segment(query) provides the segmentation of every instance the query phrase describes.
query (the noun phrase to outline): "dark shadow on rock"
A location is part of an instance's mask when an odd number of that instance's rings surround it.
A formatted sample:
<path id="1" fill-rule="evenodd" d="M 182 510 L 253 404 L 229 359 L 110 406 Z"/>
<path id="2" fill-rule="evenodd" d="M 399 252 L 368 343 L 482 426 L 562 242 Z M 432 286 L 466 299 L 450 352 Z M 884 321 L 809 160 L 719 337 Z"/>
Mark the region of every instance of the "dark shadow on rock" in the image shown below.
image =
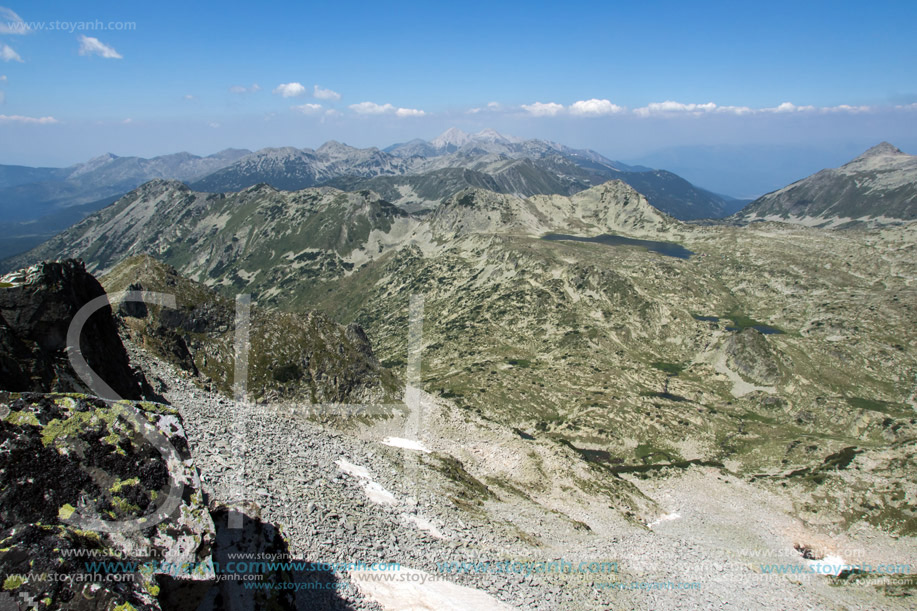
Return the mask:
<path id="1" fill-rule="evenodd" d="M 105 295 L 105 291 L 97 280 L 86 271 L 81 260 L 42 263 L 7 276 L 10 281 L 0 288 L 0 342 L 4 355 L 0 360 L 0 388 L 11 391 L 28 392 L 74 392 L 95 394 L 75 372 L 68 358 L 67 333 L 72 321 L 81 308 L 92 300 Z M 142 399 L 142 386 L 145 382 L 141 374 L 131 369 L 127 354 L 121 342 L 111 307 L 105 306 L 92 314 L 83 328 L 80 340 L 80 351 L 93 371 L 124 399 Z"/>
<path id="2" fill-rule="evenodd" d="M 229 528 L 229 520 L 234 510 L 218 504 L 210 509 L 216 531 L 216 540 L 213 552 L 214 566 L 217 570 L 219 582 L 210 587 L 198 605 L 192 590 L 184 590 L 178 581 L 164 577 L 157 578 L 161 588 L 159 599 L 164 610 L 230 611 L 236 609 L 263 609 L 325 611 L 353 611 L 354 607 L 340 594 L 339 589 L 350 584 L 339 581 L 332 572 L 325 570 L 308 570 L 311 564 L 321 561 L 307 558 L 293 558 L 286 540 L 275 525 L 261 520 L 257 506 L 248 506 L 241 508 L 241 528 Z"/>

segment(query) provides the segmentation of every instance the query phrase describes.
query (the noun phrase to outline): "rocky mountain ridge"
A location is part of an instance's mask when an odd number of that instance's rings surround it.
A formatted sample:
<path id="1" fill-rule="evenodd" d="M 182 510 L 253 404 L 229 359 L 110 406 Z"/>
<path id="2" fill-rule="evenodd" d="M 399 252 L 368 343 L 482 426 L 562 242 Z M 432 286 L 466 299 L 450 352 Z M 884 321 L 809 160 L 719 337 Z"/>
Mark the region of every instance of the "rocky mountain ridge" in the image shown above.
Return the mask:
<path id="1" fill-rule="evenodd" d="M 648 197 L 653 205 L 676 218 L 691 219 L 725 216 L 729 207 L 728 199 L 703 190 L 668 172 L 628 166 L 608 159 L 593 151 L 573 149 L 560 144 L 537 139 L 527 140 L 506 136 L 488 128 L 474 135 L 452 128 L 431 142 L 416 140 L 383 149 L 357 149 L 332 141 L 315 150 L 286 148 L 258 151 L 234 164 L 191 184 L 194 189 L 204 191 L 233 191 L 264 182 L 286 191 L 326 184 L 350 190 L 373 189 L 385 194 L 390 201 L 411 210 L 433 207 L 462 188 L 476 186 L 515 195 L 558 194 L 569 195 L 610 180 L 623 180 Z M 474 175 L 456 174 L 457 169 L 471 171 Z"/>
<path id="2" fill-rule="evenodd" d="M 533 235 L 576 229 L 593 235 L 623 231 L 635 235 L 663 235 L 681 224 L 650 206 L 642 196 L 620 181 L 588 189 L 571 197 L 541 196 L 526 199 L 470 188 L 445 200 L 433 214 L 419 216 L 406 213 L 370 191 L 344 192 L 325 187 L 293 192 L 279 191 L 263 183 L 236 193 L 214 194 L 196 192 L 175 181 L 152 181 L 30 253 L 6 262 L 9 266 L 21 266 L 25 261 L 61 257 L 67 252 L 85 259 L 91 271 L 107 271 L 124 258 L 141 254 L 153 254 L 191 278 L 211 286 L 255 291 L 258 299 L 274 300 L 296 286 L 295 293 L 303 293 L 307 286 L 350 275 L 353 270 L 413 242 L 425 249 L 435 249 L 451 236 L 471 231 L 518 232 Z"/>
<path id="3" fill-rule="evenodd" d="M 917 156 L 907 155 L 886 141 L 871 148 L 853 160 L 838 168 L 824 170 L 755 200 L 733 218 L 744 222 L 766 220 L 832 227 L 881 225 L 917 219 Z"/>

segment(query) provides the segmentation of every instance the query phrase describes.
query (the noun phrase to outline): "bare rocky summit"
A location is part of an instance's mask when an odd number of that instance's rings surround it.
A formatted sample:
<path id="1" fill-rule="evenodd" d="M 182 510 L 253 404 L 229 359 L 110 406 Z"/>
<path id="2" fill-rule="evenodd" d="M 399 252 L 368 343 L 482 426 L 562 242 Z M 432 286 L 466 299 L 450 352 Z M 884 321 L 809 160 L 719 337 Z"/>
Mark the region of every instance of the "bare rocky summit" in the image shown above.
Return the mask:
<path id="1" fill-rule="evenodd" d="M 827 169 L 760 198 L 743 209 L 735 218 L 745 221 L 767 220 L 833 227 L 897 223 L 917 218 L 917 157 L 906 154 L 888 142 L 883 142 L 871 148 L 850 162 L 836 169 Z"/>

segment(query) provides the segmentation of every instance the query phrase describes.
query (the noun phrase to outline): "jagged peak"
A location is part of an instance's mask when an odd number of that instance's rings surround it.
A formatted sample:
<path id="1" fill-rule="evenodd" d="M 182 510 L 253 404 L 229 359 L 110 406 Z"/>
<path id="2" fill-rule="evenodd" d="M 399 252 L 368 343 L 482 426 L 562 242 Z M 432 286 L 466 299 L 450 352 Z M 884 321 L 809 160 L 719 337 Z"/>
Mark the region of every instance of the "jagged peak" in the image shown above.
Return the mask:
<path id="1" fill-rule="evenodd" d="M 337 150 L 350 150 L 354 148 L 348 145 L 335 140 L 329 140 L 320 146 L 317 150 L 317 152 L 325 152 Z"/>
<path id="2" fill-rule="evenodd" d="M 260 182 L 245 189 L 241 192 L 248 193 L 255 193 L 265 191 L 263 192 L 276 193 L 280 191 L 266 182 Z"/>
<path id="3" fill-rule="evenodd" d="M 483 188 L 473 186 L 469 186 L 462 189 L 444 201 L 447 204 L 455 204 L 465 206 L 469 206 L 478 201 L 495 200 L 501 200 L 513 196 L 499 193 Z"/>
<path id="4" fill-rule="evenodd" d="M 614 179 L 591 187 L 579 193 L 593 192 L 600 193 L 612 192 L 619 193 L 624 192 L 643 197 L 636 189 L 622 180 L 618 179 Z"/>
<path id="5" fill-rule="evenodd" d="M 517 143 L 521 141 L 520 139 L 510 136 L 504 135 L 491 128 L 485 128 L 473 136 L 473 139 L 481 141 L 507 143 Z"/>
<path id="6" fill-rule="evenodd" d="M 89 160 L 86 164 L 94 164 L 103 163 L 117 159 L 119 156 L 109 152 L 97 156 Z"/>
<path id="7" fill-rule="evenodd" d="M 172 189 L 184 191 L 190 191 L 190 188 L 184 183 L 178 180 L 173 179 L 155 178 L 141 185 L 136 189 L 139 191 L 146 191 L 164 189 Z"/>
<path id="8" fill-rule="evenodd" d="M 890 155 L 905 155 L 902 151 L 893 145 L 886 141 L 884 141 L 872 147 L 855 159 L 866 159 L 872 157 Z"/>
<path id="9" fill-rule="evenodd" d="M 442 148 L 451 145 L 458 147 L 460 147 L 466 143 L 471 139 L 470 135 L 460 129 L 455 127 L 451 127 L 438 136 L 438 137 L 431 141 L 432 145 L 438 148 Z"/>

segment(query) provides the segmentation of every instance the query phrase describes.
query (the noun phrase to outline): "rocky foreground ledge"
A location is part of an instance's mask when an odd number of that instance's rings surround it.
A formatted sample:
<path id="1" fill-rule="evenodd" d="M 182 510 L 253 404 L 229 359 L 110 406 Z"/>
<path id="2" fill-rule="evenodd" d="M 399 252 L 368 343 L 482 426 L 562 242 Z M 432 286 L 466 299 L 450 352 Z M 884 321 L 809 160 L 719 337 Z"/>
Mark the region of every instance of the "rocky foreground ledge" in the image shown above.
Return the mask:
<path id="1" fill-rule="evenodd" d="M 217 532 L 204 500 L 200 481 L 177 410 L 161 404 L 128 401 L 114 403 L 82 394 L 0 393 L 0 446 L 0 472 L 3 481 L 0 497 L 0 565 L 3 575 L 4 596 L 30 608 L 104 609 L 127 604 L 136 609 L 160 609 L 157 598 L 170 588 L 161 572 L 140 570 L 137 566 L 145 559 L 198 564 L 210 557 Z M 112 563 L 105 572 L 118 576 L 96 582 L 92 575 L 100 573 L 86 563 Z M 190 578 L 205 584 L 214 580 L 212 572 Z M 168 455 L 147 439 L 153 437 L 164 440 Z M 155 516 L 164 506 L 169 514 L 157 523 Z"/>

